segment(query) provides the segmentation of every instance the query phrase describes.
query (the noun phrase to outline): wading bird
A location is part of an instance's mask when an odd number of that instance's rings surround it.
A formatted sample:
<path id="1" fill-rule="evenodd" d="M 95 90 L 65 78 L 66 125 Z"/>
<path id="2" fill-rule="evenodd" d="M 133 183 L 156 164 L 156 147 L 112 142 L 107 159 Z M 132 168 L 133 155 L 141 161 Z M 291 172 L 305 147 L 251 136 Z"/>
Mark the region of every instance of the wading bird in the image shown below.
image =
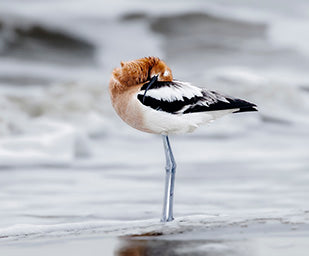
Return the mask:
<path id="1" fill-rule="evenodd" d="M 162 135 L 166 161 L 166 179 L 164 199 L 163 212 L 161 221 L 164 222 L 173 220 L 173 205 L 174 187 L 176 164 L 169 141 L 168 135 L 192 132 L 202 124 L 208 123 L 213 120 L 229 113 L 234 113 L 252 111 L 257 111 L 256 105 L 240 99 L 223 95 L 217 92 L 193 86 L 190 83 L 177 81 L 173 79 L 172 72 L 165 62 L 156 57 L 148 57 L 127 62 L 121 62 L 121 67 L 114 69 L 110 81 L 109 88 L 112 104 L 117 113 L 126 123 L 135 128 L 142 131 Z"/>

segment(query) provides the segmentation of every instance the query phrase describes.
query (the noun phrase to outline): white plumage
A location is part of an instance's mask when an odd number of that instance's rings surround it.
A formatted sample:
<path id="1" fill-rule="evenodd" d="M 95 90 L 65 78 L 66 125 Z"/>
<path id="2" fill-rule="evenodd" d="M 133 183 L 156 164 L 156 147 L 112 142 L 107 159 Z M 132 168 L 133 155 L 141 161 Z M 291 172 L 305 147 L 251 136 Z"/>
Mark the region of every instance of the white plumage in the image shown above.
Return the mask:
<path id="1" fill-rule="evenodd" d="M 158 88 L 150 89 L 147 92 L 147 96 L 154 98 L 158 100 L 165 100 L 170 102 L 178 100 L 184 100 L 184 97 L 189 98 L 195 97 L 197 96 L 201 97 L 203 96 L 202 91 L 202 89 L 185 82 L 174 81 L 174 86 L 168 86 L 168 83 L 164 86 Z M 143 96 L 146 90 L 142 90 L 138 93 Z"/>

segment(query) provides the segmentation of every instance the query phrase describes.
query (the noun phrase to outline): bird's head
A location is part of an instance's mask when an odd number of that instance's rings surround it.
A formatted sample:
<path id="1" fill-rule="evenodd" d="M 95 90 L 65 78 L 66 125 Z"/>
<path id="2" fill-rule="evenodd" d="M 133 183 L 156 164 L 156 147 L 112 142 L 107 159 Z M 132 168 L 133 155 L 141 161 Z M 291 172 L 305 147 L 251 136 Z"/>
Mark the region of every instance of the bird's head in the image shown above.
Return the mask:
<path id="1" fill-rule="evenodd" d="M 171 69 L 167 66 L 165 62 L 156 57 L 146 57 L 141 59 L 125 62 L 121 61 L 121 67 L 113 70 L 113 76 L 119 81 L 121 85 L 128 86 L 132 86 L 144 83 L 148 81 L 172 81 L 173 79 L 172 73 Z"/>
<path id="2" fill-rule="evenodd" d="M 151 68 L 149 73 L 149 77 L 151 81 L 154 77 L 157 77 L 157 80 L 160 81 L 172 81 L 173 79 L 172 73 L 171 69 L 167 66 L 165 62 L 161 60 L 158 60 Z"/>

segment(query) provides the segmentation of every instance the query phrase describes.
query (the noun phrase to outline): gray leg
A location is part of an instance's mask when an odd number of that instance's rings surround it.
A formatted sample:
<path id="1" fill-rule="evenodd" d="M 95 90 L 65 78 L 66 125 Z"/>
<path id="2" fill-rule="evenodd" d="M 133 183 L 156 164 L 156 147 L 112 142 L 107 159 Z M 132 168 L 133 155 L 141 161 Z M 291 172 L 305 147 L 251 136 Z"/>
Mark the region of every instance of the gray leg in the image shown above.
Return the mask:
<path id="1" fill-rule="evenodd" d="M 174 220 L 173 215 L 173 206 L 174 190 L 174 186 L 176 167 L 176 163 L 170 146 L 169 139 L 167 135 L 162 135 L 163 139 L 164 151 L 165 149 L 166 165 L 165 167 L 166 171 L 165 192 L 164 196 L 163 209 L 163 210 L 161 222 L 166 222 Z"/>

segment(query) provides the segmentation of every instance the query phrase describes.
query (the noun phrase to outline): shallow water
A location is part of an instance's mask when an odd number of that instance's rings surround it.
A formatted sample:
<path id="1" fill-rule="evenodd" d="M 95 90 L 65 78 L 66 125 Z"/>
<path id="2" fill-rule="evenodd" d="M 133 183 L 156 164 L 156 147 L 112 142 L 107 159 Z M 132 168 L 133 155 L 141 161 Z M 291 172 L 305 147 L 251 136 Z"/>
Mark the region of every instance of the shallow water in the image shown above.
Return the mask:
<path id="1" fill-rule="evenodd" d="M 0 171 L 2 208 L 0 222 L 0 233 L 2 237 L 19 238 L 46 233 L 71 233 L 71 229 L 79 231 L 85 229 L 104 229 L 107 224 L 107 230 L 117 228 L 121 221 L 145 220 L 152 219 L 151 223 L 158 225 L 162 207 L 164 172 L 160 141 L 145 139 L 133 142 L 142 150 L 128 154 L 132 149 L 121 147 L 121 142 L 110 144 L 109 151 L 117 150 L 122 157 L 104 164 L 98 162 L 94 165 L 88 167 L 77 164 L 73 167 L 62 168 L 48 167 L 10 168 Z M 307 222 L 308 202 L 307 198 L 309 177 L 307 172 L 308 162 L 306 155 L 292 154 L 293 148 L 284 153 L 284 159 L 278 163 L 278 159 L 282 159 L 283 152 L 276 157 L 270 147 L 263 155 L 258 148 L 265 145 L 259 138 L 251 144 L 255 151 L 243 152 L 239 149 L 236 154 L 232 155 L 236 142 L 222 143 L 222 152 L 212 152 L 212 140 L 206 141 L 184 139 L 175 141 L 175 156 L 179 157 L 175 193 L 175 217 L 202 215 L 208 215 L 213 217 L 208 220 L 210 225 L 219 221 L 234 220 L 246 222 L 248 218 L 253 220 L 261 218 L 289 219 L 291 215 L 305 223 Z M 156 146 L 152 154 L 142 149 L 147 147 L 150 140 Z M 195 151 L 195 154 L 185 157 L 193 148 L 201 148 L 201 144 L 205 145 L 202 152 Z M 224 152 L 232 157 L 222 162 L 217 161 Z M 125 234 L 135 234 L 135 229 L 130 230 L 130 226 L 124 229 Z M 138 161 L 138 159 L 152 159 L 148 161 Z M 242 157 L 247 153 L 246 162 Z"/>

